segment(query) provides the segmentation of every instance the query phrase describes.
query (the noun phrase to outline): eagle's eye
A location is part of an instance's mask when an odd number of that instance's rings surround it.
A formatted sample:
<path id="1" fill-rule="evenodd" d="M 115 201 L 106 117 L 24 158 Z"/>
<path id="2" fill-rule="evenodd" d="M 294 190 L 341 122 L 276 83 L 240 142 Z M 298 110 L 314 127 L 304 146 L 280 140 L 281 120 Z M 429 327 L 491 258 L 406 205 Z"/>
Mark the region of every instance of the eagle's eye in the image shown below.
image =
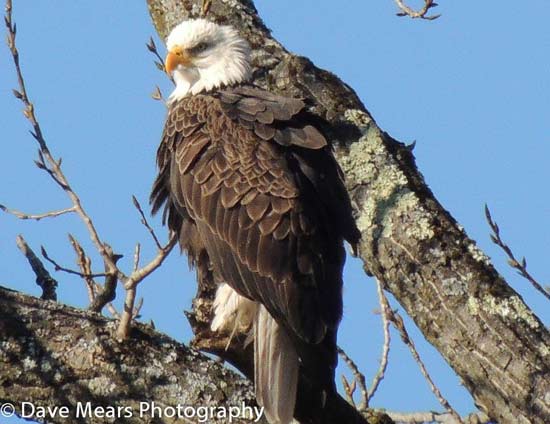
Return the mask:
<path id="1" fill-rule="evenodd" d="M 211 46 L 207 43 L 205 42 L 201 42 L 199 43 L 190 49 L 190 51 L 194 54 L 198 54 L 203 52 Z"/>

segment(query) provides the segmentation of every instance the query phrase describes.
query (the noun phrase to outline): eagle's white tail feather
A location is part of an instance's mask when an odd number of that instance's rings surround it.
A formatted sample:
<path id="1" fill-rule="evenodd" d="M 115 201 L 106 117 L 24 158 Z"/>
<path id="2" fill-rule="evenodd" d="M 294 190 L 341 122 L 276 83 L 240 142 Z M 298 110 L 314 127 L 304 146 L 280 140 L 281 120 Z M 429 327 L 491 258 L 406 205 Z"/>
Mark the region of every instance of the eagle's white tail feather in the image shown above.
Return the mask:
<path id="1" fill-rule="evenodd" d="M 284 424 L 297 423 L 293 419 L 296 397 L 298 378 L 299 359 L 296 350 L 287 334 L 271 316 L 264 306 L 260 305 L 258 309 L 254 326 L 254 342 L 255 386 L 257 403 L 265 408 L 266 417 L 271 424 Z"/>

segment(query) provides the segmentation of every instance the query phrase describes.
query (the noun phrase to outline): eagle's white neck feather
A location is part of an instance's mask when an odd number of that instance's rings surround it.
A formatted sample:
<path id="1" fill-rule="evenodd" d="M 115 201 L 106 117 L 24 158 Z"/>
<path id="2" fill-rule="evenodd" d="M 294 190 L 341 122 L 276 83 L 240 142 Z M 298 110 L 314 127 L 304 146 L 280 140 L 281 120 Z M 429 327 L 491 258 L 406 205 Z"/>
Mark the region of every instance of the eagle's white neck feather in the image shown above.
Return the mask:
<path id="1" fill-rule="evenodd" d="M 174 28 L 167 39 L 167 46 L 169 50 L 176 47 L 189 49 L 202 42 L 207 42 L 210 47 L 202 53 L 192 58 L 192 65 L 185 67 L 180 65 L 174 70 L 173 75 L 176 87 L 168 99 L 169 104 L 186 96 L 196 94 L 217 88 L 236 84 L 249 80 L 251 73 L 251 67 L 249 62 L 250 50 L 248 43 L 240 37 L 236 30 L 229 26 L 223 26 L 201 19 L 184 21 Z"/>

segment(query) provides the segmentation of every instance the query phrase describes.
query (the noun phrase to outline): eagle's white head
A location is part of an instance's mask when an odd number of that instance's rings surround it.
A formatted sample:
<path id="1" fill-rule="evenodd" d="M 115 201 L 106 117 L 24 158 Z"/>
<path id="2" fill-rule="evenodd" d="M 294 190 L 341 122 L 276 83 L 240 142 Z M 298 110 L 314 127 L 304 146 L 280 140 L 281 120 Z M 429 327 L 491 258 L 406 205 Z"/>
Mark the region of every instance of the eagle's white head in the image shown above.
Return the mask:
<path id="1" fill-rule="evenodd" d="M 167 73 L 172 75 L 177 86 L 169 98 L 169 103 L 187 96 L 220 87 L 239 83 L 248 80 L 251 73 L 251 67 L 249 62 L 250 48 L 248 44 L 233 27 L 220 25 L 203 19 L 183 21 L 172 30 L 166 41 L 168 52 L 165 64 Z"/>

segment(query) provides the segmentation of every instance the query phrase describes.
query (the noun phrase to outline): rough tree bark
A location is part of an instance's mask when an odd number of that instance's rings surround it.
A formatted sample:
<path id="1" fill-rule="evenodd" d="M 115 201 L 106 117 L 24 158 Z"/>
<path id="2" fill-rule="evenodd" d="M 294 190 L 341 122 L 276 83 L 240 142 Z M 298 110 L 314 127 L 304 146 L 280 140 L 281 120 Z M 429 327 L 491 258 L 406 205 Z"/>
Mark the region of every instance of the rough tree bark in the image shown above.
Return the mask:
<path id="1" fill-rule="evenodd" d="M 333 75 L 314 66 L 308 59 L 290 54 L 273 38 L 258 16 L 252 2 L 245 0 L 220 0 L 212 3 L 208 18 L 237 26 L 254 48 L 255 82 L 272 90 L 309 99 L 311 110 L 331 122 L 331 135 L 337 144 L 338 159 L 346 174 L 362 239 L 359 252 L 368 273 L 374 274 L 395 297 L 414 320 L 429 342 L 437 348 L 460 377 L 480 408 L 499 423 L 545 423 L 550 418 L 550 334 L 517 294 L 511 289 L 455 221 L 434 198 L 416 167 L 410 149 L 393 139 L 379 128 L 353 91 Z M 33 396 L 48 406 L 75 402 L 74 392 L 100 404 L 113 405 L 113 399 L 135 403 L 138 390 L 152 400 L 168 397 L 178 405 L 187 394 L 204 404 L 205 399 L 216 405 L 250 399 L 249 385 L 214 367 L 213 378 L 206 380 L 199 376 L 202 367 L 217 366 L 141 326 L 134 331 L 134 338 L 126 345 L 117 345 L 110 336 L 112 324 L 102 318 L 48 302 L 39 302 L 2 290 L 0 294 L 0 334 L 10 335 L 0 343 L 0 401 L 16 400 L 13 389 L 32 390 Z M 251 358 L 235 342 L 224 352 L 225 340 L 209 332 L 211 289 L 208 276 L 201 276 L 201 284 L 190 319 L 195 329 L 195 346 L 221 354 L 246 373 L 251 369 Z M 173 26 L 184 18 L 199 16 L 201 0 L 148 0 L 151 16 L 160 36 L 164 38 Z M 197 391 L 190 394 L 175 387 L 184 387 L 191 375 L 198 382 Z M 67 346 L 80 350 L 78 355 L 66 355 Z M 125 383 L 112 386 L 112 381 Z"/>
<path id="2" fill-rule="evenodd" d="M 489 260 L 434 197 L 417 168 L 410 148 L 393 139 L 378 127 L 353 90 L 332 74 L 315 67 L 308 59 L 291 54 L 272 37 L 249 0 L 226 0 L 212 2 L 208 19 L 236 26 L 249 41 L 254 49 L 255 82 L 271 90 L 307 99 L 312 105 L 311 110 L 332 123 L 332 137 L 337 143 L 338 160 L 345 172 L 362 238 L 359 251 L 367 272 L 374 275 L 396 298 L 419 327 L 428 341 L 434 345 L 461 378 L 480 409 L 500 423 L 546 423 L 550 421 L 550 334 L 519 296 L 494 269 Z M 201 0 L 147 0 L 158 35 L 164 38 L 175 24 L 187 17 L 199 17 Z M 205 280 L 195 300 L 195 345 L 221 354 L 219 340 L 208 332 L 210 290 Z M 228 353 L 228 360 L 239 354 Z"/>
<path id="3" fill-rule="evenodd" d="M 139 423 L 159 422 L 172 423 L 173 419 L 154 419 L 148 414 L 140 416 L 140 402 L 162 407 L 179 405 L 213 407 L 226 406 L 255 405 L 252 384 L 246 379 L 225 368 L 219 363 L 157 332 L 148 325 L 134 325 L 131 340 L 124 343 L 117 342 L 115 335 L 117 323 L 92 312 L 87 312 L 51 301 L 45 301 L 0 287 L 0 403 L 11 402 L 21 414 L 21 402 L 31 402 L 36 407 L 70 406 L 71 418 L 55 417 L 46 419 L 48 423 L 101 423 L 116 422 Z M 77 403 L 84 405 L 88 402 L 98 408 L 131 408 L 133 416 L 126 418 L 120 413 L 116 419 L 94 415 L 77 418 Z M 225 423 L 225 419 L 209 419 L 208 422 Z M 190 419 L 177 422 L 197 423 L 197 419 Z M 236 420 L 237 423 L 250 423 L 250 420 Z M 257 422 L 267 424 L 263 417 Z"/>

